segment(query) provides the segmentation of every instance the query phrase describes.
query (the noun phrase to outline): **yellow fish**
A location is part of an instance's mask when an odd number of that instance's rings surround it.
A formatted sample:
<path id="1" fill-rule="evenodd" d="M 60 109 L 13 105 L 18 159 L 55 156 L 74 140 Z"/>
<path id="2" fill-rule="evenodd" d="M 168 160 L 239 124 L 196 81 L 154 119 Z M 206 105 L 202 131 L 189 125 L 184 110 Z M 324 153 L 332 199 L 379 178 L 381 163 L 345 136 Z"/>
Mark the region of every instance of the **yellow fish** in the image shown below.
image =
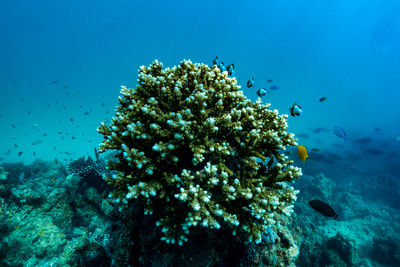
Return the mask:
<path id="1" fill-rule="evenodd" d="M 307 149 L 302 145 L 298 145 L 297 152 L 300 159 L 300 160 L 304 162 L 308 156 Z"/>

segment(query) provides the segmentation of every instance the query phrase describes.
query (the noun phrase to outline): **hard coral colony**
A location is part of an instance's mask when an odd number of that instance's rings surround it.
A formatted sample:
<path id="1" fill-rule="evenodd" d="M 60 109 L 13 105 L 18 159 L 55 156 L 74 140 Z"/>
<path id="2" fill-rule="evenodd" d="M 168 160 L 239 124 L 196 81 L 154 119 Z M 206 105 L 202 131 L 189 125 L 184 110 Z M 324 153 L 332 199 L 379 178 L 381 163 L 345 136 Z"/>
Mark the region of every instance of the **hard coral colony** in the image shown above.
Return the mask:
<path id="1" fill-rule="evenodd" d="M 290 165 L 294 162 L 278 151 L 297 144 L 293 134 L 287 132 L 287 115 L 278 115 L 278 110 L 269 110 L 270 104 L 262 104 L 260 98 L 254 103 L 244 96 L 235 78 L 230 78 L 226 71 L 222 72 L 217 66 L 210 67 L 204 64 L 193 63 L 189 60 L 182 61 L 179 66 L 163 69 L 163 64 L 156 60 L 148 67 L 140 67 L 137 89 L 129 89 L 123 86 L 115 115 L 108 127 L 103 122 L 97 130 L 105 137 L 98 151 L 103 152 L 110 150 L 117 152 L 114 160 L 108 161 L 108 169 L 115 174 L 103 176 L 115 190 L 108 196 L 125 208 L 134 203 L 143 205 L 144 214 L 152 214 L 157 217 L 156 225 L 162 233 L 161 239 L 168 243 L 181 245 L 188 240 L 189 231 L 192 227 L 201 226 L 213 229 L 224 227 L 230 227 L 232 234 L 257 243 L 261 242 L 263 234 L 273 225 L 279 225 L 278 215 L 291 215 L 297 192 L 288 183 L 301 176 L 301 169 Z"/>

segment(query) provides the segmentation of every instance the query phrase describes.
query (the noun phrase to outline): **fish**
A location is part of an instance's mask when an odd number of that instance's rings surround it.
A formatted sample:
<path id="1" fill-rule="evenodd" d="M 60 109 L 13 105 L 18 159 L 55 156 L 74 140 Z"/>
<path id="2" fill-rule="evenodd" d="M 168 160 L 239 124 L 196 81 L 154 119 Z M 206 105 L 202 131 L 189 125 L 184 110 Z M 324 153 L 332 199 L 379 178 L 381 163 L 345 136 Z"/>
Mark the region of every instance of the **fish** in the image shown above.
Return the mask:
<path id="1" fill-rule="evenodd" d="M 323 102 L 324 101 L 328 99 L 325 97 L 321 97 L 319 100 L 319 102 Z"/>
<path id="2" fill-rule="evenodd" d="M 312 148 L 311 151 L 313 152 L 317 152 L 318 153 L 322 151 L 318 148 Z"/>
<path id="3" fill-rule="evenodd" d="M 71 116 L 70 121 L 73 122 L 74 122 L 74 120 Z"/>
<path id="4" fill-rule="evenodd" d="M 23 153 L 21 150 L 18 154 L 18 156 L 21 156 Z"/>
<path id="5" fill-rule="evenodd" d="M 261 88 L 257 90 L 256 94 L 260 97 L 261 97 L 265 96 L 268 92 L 265 88 Z"/>
<path id="6" fill-rule="evenodd" d="M 234 64 L 229 64 L 231 65 L 228 65 L 226 69 L 228 73 L 229 76 L 233 76 L 234 74 Z"/>
<path id="7" fill-rule="evenodd" d="M 85 111 L 83 115 L 88 115 L 91 114 L 87 111 Z"/>
<path id="8" fill-rule="evenodd" d="M 316 133 L 329 132 L 329 129 L 328 128 L 321 127 L 317 128 L 311 131 L 314 133 Z"/>
<path id="9" fill-rule="evenodd" d="M 290 108 L 289 110 L 291 115 L 291 116 L 296 117 L 296 116 L 300 116 L 302 112 L 301 107 L 301 106 L 296 103 L 294 103 Z"/>
<path id="10" fill-rule="evenodd" d="M 380 132 L 381 130 L 381 128 L 377 127 L 376 127 L 373 129 L 377 132 Z"/>
<path id="11" fill-rule="evenodd" d="M 11 124 L 12 128 L 16 128 L 17 127 L 13 124 Z"/>
<path id="12" fill-rule="evenodd" d="M 297 150 L 298 155 L 301 161 L 304 162 L 305 162 L 305 161 L 308 157 L 307 149 L 302 145 L 298 145 Z"/>
<path id="13" fill-rule="evenodd" d="M 377 149 L 367 149 L 362 151 L 364 151 L 364 152 L 374 155 L 381 155 L 383 154 L 382 151 L 381 151 Z"/>
<path id="14" fill-rule="evenodd" d="M 36 145 L 42 143 L 42 140 L 37 140 L 33 142 L 32 141 L 32 145 Z"/>
<path id="15" fill-rule="evenodd" d="M 266 81 L 269 83 L 274 81 L 270 79 Z"/>
<path id="16" fill-rule="evenodd" d="M 364 138 L 360 138 L 356 140 L 355 141 L 356 144 L 366 144 L 371 142 L 373 140 L 370 138 L 366 137 Z"/>
<path id="17" fill-rule="evenodd" d="M 250 78 L 247 82 L 247 87 L 249 88 L 253 87 L 255 83 L 255 79 L 254 78 Z"/>
<path id="18" fill-rule="evenodd" d="M 219 68 L 221 72 L 225 71 L 225 66 L 223 62 L 221 62 L 218 64 L 218 68 Z"/>
<path id="19" fill-rule="evenodd" d="M 345 139 L 343 140 L 347 143 L 350 140 L 348 136 L 346 134 L 343 128 L 338 126 L 334 126 L 333 129 L 333 133 L 340 138 Z"/>
<path id="20" fill-rule="evenodd" d="M 270 87 L 270 91 L 271 89 L 272 91 L 280 89 L 281 88 L 275 85 L 273 85 Z"/>
<path id="21" fill-rule="evenodd" d="M 219 62 L 218 57 L 219 56 L 215 56 L 215 58 L 213 60 L 213 65 L 216 65 L 217 66 Z"/>
<path id="22" fill-rule="evenodd" d="M 13 147 L 18 148 L 18 145 L 16 144 L 13 145 L 15 146 Z"/>
<path id="23" fill-rule="evenodd" d="M 333 217 L 335 220 L 338 216 L 338 215 L 331 206 L 324 202 L 320 200 L 312 200 L 308 202 L 311 207 L 315 210 L 322 214 L 323 216 L 328 217 Z"/>

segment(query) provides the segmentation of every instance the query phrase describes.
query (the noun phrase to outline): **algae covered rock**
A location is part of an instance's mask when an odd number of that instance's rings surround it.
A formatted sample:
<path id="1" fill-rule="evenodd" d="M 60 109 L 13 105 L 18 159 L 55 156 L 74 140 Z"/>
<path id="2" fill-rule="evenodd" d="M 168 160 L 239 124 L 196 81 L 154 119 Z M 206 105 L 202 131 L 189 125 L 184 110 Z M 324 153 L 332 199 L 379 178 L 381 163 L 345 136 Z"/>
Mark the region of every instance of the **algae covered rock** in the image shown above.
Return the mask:
<path id="1" fill-rule="evenodd" d="M 187 240 L 191 228 L 201 226 L 211 229 L 229 228 L 233 235 L 237 235 L 246 240 L 260 243 L 265 232 L 272 226 L 279 226 L 279 215 L 290 216 L 297 192 L 288 184 L 300 176 L 301 172 L 281 151 L 292 145 L 296 145 L 294 135 L 288 132 L 287 115 L 279 115 L 277 110 L 271 110 L 269 104 L 263 104 L 259 98 L 255 103 L 244 96 L 235 78 L 231 78 L 215 66 L 211 67 L 185 60 L 178 66 L 164 69 L 162 64 L 156 60 L 148 67 L 142 66 L 139 71 L 137 87 L 132 89 L 122 87 L 118 106 L 109 126 L 103 123 L 97 130 L 105 137 L 98 152 L 112 151 L 114 156 L 108 163 L 109 174 L 103 176 L 113 188 L 113 192 L 108 196 L 121 205 L 121 209 L 135 205 L 140 206 L 145 214 L 152 214 L 156 219 L 155 223 L 164 242 L 182 245 Z"/>

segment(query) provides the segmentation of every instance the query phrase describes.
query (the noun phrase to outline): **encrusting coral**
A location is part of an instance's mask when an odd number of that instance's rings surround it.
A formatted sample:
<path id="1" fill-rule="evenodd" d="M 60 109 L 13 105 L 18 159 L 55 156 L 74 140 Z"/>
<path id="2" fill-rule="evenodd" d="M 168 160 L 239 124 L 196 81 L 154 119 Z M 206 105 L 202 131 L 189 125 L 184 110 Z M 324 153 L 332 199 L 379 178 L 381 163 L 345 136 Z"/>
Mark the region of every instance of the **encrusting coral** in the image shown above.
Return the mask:
<path id="1" fill-rule="evenodd" d="M 263 236 L 270 226 L 279 226 L 276 214 L 291 215 L 297 192 L 288 183 L 301 176 L 301 169 L 290 165 L 294 162 L 279 152 L 289 146 L 297 145 L 293 134 L 287 132 L 287 115 L 279 115 L 277 110 L 269 110 L 270 104 L 262 104 L 261 99 L 253 102 L 244 96 L 235 78 L 230 78 L 226 71 L 222 72 L 218 67 L 194 63 L 189 60 L 182 61 L 179 66 L 163 69 L 163 65 L 156 60 L 149 67 L 141 66 L 138 77 L 138 86 L 134 89 L 129 89 L 123 86 L 115 114 L 109 126 L 102 123 L 98 130 L 104 137 L 98 152 L 114 151 L 115 159 L 109 161 L 107 167 L 112 174 L 103 176 L 115 190 L 108 196 L 125 208 L 134 203 L 142 205 L 145 214 L 152 214 L 157 217 L 156 225 L 162 233 L 161 239 L 168 243 L 182 245 L 187 239 L 191 227 L 201 226 L 213 229 L 230 226 L 233 235 L 238 235 L 248 241 L 261 242 Z"/>

